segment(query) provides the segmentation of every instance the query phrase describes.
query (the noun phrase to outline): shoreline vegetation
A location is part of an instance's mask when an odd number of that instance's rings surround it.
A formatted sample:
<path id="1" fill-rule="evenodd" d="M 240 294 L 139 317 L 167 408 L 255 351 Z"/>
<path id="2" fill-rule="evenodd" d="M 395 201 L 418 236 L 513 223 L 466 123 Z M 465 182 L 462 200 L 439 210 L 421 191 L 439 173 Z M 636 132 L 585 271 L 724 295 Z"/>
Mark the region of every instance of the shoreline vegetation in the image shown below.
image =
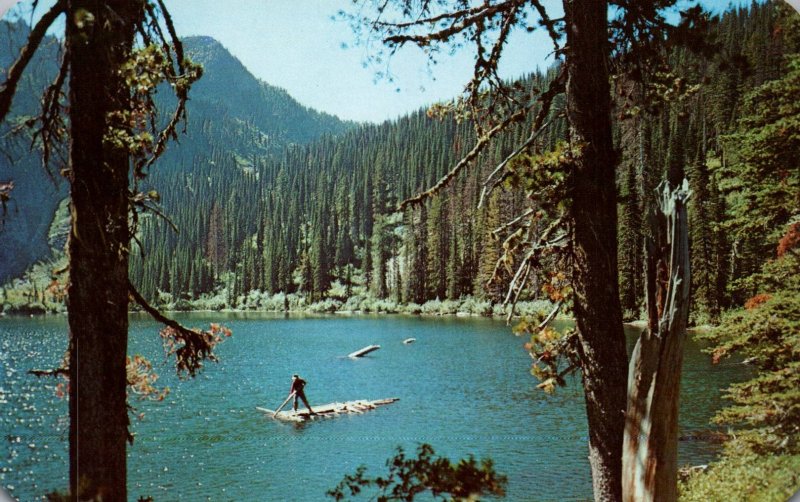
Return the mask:
<path id="1" fill-rule="evenodd" d="M 229 304 L 222 294 L 202 295 L 198 298 L 173 300 L 170 294 L 162 293 L 154 306 L 163 312 L 180 313 L 186 312 L 255 313 L 324 314 L 358 315 L 363 314 L 397 314 L 439 316 L 459 316 L 507 318 L 512 306 L 466 295 L 460 299 L 430 300 L 422 304 L 401 302 L 391 299 L 380 299 L 370 295 L 356 295 L 346 298 L 328 298 L 308 304 L 305 295 L 293 293 L 287 294 L 281 292 L 273 294 L 253 290 L 246 295 L 240 296 L 234 305 Z M 66 314 L 66 304 L 62 301 L 54 301 L 36 293 L 36 301 L 28 301 L 31 293 L 5 288 L 0 291 L 0 315 L 18 316 Z M 514 307 L 514 318 L 547 315 L 553 310 L 554 304 L 547 300 L 519 301 Z M 144 311 L 132 303 L 129 313 L 139 313 Z M 559 314 L 559 318 L 570 318 Z"/>

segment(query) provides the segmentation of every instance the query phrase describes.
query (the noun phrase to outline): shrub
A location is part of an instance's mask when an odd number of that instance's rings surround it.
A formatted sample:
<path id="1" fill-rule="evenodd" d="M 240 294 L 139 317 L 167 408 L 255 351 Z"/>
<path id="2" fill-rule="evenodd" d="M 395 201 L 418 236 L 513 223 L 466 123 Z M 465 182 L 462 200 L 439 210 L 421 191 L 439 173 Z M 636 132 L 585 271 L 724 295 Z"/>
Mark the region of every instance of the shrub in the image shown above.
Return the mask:
<path id="1" fill-rule="evenodd" d="M 530 301 L 518 302 L 516 306 L 515 313 L 517 315 L 534 318 L 540 315 L 542 316 L 546 316 L 551 312 L 555 305 L 549 300 L 532 300 Z"/>
<path id="2" fill-rule="evenodd" d="M 341 283 L 337 278 L 332 283 L 329 289 L 326 294 L 329 298 L 339 299 L 343 301 L 347 299 L 347 290 L 346 286 Z"/>
<path id="3" fill-rule="evenodd" d="M 397 302 L 393 300 L 387 299 L 382 299 L 374 301 L 372 307 L 375 312 L 382 313 L 399 313 L 399 308 Z"/>
<path id="4" fill-rule="evenodd" d="M 343 306 L 342 305 L 342 310 L 349 311 L 358 311 L 363 310 L 362 305 L 367 299 L 362 295 L 354 295 L 347 299 Z"/>
<path id="5" fill-rule="evenodd" d="M 375 487 L 379 492 L 372 497 L 378 500 L 397 500 L 412 501 L 419 495 L 425 494 L 425 498 L 444 499 L 446 494 L 452 500 L 477 500 L 477 496 L 485 494 L 501 497 L 505 495 L 506 476 L 496 472 L 491 459 L 483 459 L 479 462 L 471 455 L 456 463 L 444 457 L 437 457 L 432 447 L 425 443 L 418 447 L 416 457 L 408 458 L 403 449 L 398 447 L 395 456 L 387 460 L 388 474 L 373 479 L 365 476 L 366 466 L 360 466 L 353 475 L 346 475 L 336 487 L 325 494 L 338 501 L 357 495 L 365 488 Z"/>
<path id="6" fill-rule="evenodd" d="M 510 305 L 504 305 L 501 303 L 497 303 L 492 306 L 492 316 L 503 317 L 507 316 L 510 309 Z"/>
<path id="7" fill-rule="evenodd" d="M 457 312 L 468 313 L 472 315 L 490 316 L 492 311 L 491 301 L 480 299 L 470 296 L 463 299 Z"/>
<path id="8" fill-rule="evenodd" d="M 333 299 L 329 298 L 313 303 L 307 307 L 307 311 L 315 313 L 333 313 L 339 310 L 343 302 Z"/>
<path id="9" fill-rule="evenodd" d="M 686 482 L 679 485 L 681 501 L 692 502 L 703 502 L 711 500 L 748 500 L 770 502 L 784 502 L 792 496 L 800 485 L 800 455 L 788 456 L 760 456 L 751 454 L 742 456 L 736 455 L 726 457 L 722 460 L 710 465 L 706 471 L 691 473 Z"/>
<path id="10" fill-rule="evenodd" d="M 283 311 L 285 307 L 286 294 L 282 292 L 279 292 L 275 294 L 270 296 L 265 294 L 266 297 L 262 299 L 261 304 L 261 309 L 265 311 L 273 312 L 278 311 Z"/>
<path id="11" fill-rule="evenodd" d="M 441 315 L 448 315 L 455 314 L 458 312 L 460 305 L 460 301 L 456 300 L 451 300 L 447 299 L 441 302 L 438 314 Z"/>
<path id="12" fill-rule="evenodd" d="M 159 290 L 157 297 L 157 306 L 163 309 L 170 310 L 172 309 L 173 299 L 173 294 Z"/>
<path id="13" fill-rule="evenodd" d="M 429 315 L 438 315 L 441 310 L 441 301 L 437 298 L 426 302 L 421 306 L 421 313 Z"/>
<path id="14" fill-rule="evenodd" d="M 418 315 L 422 313 L 422 306 L 416 303 L 413 303 L 413 302 L 406 305 L 402 309 L 404 313 Z"/>
<path id="15" fill-rule="evenodd" d="M 719 344 L 711 350 L 713 363 L 735 352 L 748 359 L 758 370 L 755 376 L 748 381 L 732 385 L 728 390 L 726 397 L 734 402 L 733 406 L 721 410 L 714 418 L 717 423 L 732 424 L 744 424 L 759 431 L 751 437 L 761 449 L 800 451 L 800 297 L 794 292 L 774 294 L 759 304 L 747 310 L 738 310 L 725 316 L 721 325 L 707 336 Z"/>

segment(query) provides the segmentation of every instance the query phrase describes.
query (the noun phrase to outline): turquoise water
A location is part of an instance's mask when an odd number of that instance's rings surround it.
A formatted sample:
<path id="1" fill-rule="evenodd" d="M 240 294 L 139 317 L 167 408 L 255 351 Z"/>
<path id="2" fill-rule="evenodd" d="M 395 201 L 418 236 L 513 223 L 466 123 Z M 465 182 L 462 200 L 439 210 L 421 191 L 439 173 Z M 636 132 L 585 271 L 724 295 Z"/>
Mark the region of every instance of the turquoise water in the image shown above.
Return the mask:
<path id="1" fill-rule="evenodd" d="M 309 501 L 325 499 L 325 492 L 363 463 L 374 476 L 385 472 L 384 463 L 398 445 L 413 451 L 419 443 L 431 443 L 438 454 L 457 459 L 470 454 L 492 457 L 498 471 L 508 476 L 507 500 L 583 500 L 591 497 L 583 400 L 578 379 L 551 397 L 535 389 L 536 381 L 529 375 L 530 358 L 522 348 L 524 340 L 513 336 L 503 322 L 477 318 L 429 318 L 394 316 L 283 317 L 259 314 L 194 314 L 181 316 L 180 321 L 197 326 L 221 320 L 235 332 L 219 349 L 220 360 L 194 380 L 179 382 L 162 352 L 157 324 L 144 317 L 131 317 L 130 352 L 148 356 L 171 391 L 165 402 L 133 402 L 137 413 L 144 413 L 143 420 L 133 419 L 134 444 L 129 449 L 129 489 L 131 501 L 145 494 L 158 500 Z M 21 500 L 34 500 L 67 484 L 67 402 L 55 395 L 56 380 L 28 376 L 27 369 L 57 366 L 66 343 L 66 324 L 63 317 L 35 318 L 1 318 L 0 328 L 0 487 Z M 718 389 L 745 375 L 746 369 L 733 363 L 712 367 L 697 345 L 689 342 L 685 359 L 680 433 L 701 438 L 680 442 L 680 464 L 702 464 L 713 458 L 718 447 L 701 439 L 709 418 L 721 404 Z M 337 401 L 399 397 L 398 402 L 361 415 L 351 415 L 299 425 L 277 422 L 255 411 L 256 406 L 276 408 L 287 395 L 292 373 L 300 373 L 308 382 L 306 393 L 312 405 Z M 357 361 L 343 356 L 370 343 L 383 348 Z M 413 345 L 401 344 L 408 336 L 418 339 Z"/>

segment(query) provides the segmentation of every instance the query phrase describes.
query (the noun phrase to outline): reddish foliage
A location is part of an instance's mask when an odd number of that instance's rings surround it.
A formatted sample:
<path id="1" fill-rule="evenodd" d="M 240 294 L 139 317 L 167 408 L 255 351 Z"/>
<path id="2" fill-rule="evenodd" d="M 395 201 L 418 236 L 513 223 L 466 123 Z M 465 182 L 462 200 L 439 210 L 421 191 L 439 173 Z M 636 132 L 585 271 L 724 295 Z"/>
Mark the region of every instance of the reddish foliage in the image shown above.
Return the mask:
<path id="1" fill-rule="evenodd" d="M 126 371 L 128 391 L 142 399 L 148 399 L 156 401 L 162 401 L 169 392 L 169 388 L 165 387 L 160 389 L 155 387 L 154 383 L 158 380 L 158 376 L 154 371 L 151 362 L 139 354 L 126 357 Z"/>
<path id="2" fill-rule="evenodd" d="M 549 281 L 544 283 L 541 287 L 542 292 L 546 294 L 551 301 L 556 302 L 562 301 L 571 293 L 571 287 L 564 272 L 558 271 L 560 272 L 549 272 Z"/>
<path id="3" fill-rule="evenodd" d="M 787 233 L 780 239 L 777 249 L 777 256 L 782 257 L 785 253 L 790 251 L 800 244 L 800 221 L 789 226 Z"/>
<path id="4" fill-rule="evenodd" d="M 754 309 L 758 307 L 768 301 L 772 295 L 764 293 L 765 294 L 759 294 L 747 300 L 744 305 L 745 309 L 750 310 Z"/>
<path id="5" fill-rule="evenodd" d="M 231 329 L 215 323 L 210 324 L 210 330 L 187 329 L 175 323 L 162 329 L 160 333 L 167 355 L 176 355 L 176 366 L 179 376 L 194 376 L 203 366 L 203 361 L 208 360 L 216 363 L 217 359 L 213 351 L 215 346 L 231 335 Z"/>

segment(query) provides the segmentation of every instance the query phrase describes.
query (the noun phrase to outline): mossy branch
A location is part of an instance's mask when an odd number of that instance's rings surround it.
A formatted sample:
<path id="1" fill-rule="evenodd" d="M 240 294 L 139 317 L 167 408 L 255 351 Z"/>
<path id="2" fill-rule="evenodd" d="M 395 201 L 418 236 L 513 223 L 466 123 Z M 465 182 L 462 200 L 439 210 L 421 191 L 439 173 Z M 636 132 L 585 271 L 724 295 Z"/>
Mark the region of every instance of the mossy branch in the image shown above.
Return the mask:
<path id="1" fill-rule="evenodd" d="M 9 69 L 6 80 L 0 87 L 0 121 L 4 120 L 10 109 L 11 103 L 22 75 L 44 37 L 48 29 L 59 15 L 65 12 L 66 4 L 66 0 L 58 0 L 42 17 L 36 24 L 29 34 L 27 42 L 22 48 L 18 57 Z"/>
<path id="2" fill-rule="evenodd" d="M 157 309 L 148 303 L 146 299 L 129 282 L 129 294 L 134 301 L 156 320 L 166 326 L 160 333 L 164 343 L 167 354 L 176 356 L 176 369 L 180 377 L 186 376 L 193 377 L 202 369 L 204 360 L 217 361 L 216 356 L 213 352 L 215 346 L 223 340 L 223 336 L 227 337 L 231 335 L 230 329 L 212 323 L 210 330 L 206 331 L 186 328 L 175 320 L 167 317 Z"/>

